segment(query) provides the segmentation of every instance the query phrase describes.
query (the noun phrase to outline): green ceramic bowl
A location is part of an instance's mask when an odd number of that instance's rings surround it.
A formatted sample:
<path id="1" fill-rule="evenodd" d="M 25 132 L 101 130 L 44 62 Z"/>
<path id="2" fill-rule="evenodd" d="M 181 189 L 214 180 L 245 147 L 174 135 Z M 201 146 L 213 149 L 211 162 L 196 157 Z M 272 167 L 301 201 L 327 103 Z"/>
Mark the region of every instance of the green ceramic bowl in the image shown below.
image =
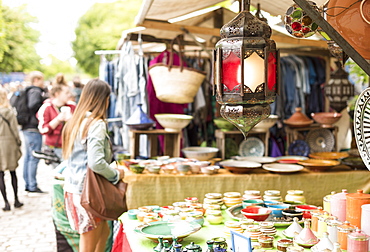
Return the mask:
<path id="1" fill-rule="evenodd" d="M 215 124 L 217 127 L 218 128 L 222 130 L 235 130 L 235 126 L 231 123 L 225 119 L 221 117 L 217 118 L 216 118 L 213 120 Z"/>
<path id="2" fill-rule="evenodd" d="M 131 171 L 137 174 L 139 174 L 143 173 L 143 172 L 145 168 L 146 167 L 138 164 L 131 164 L 133 165 L 129 165 L 129 167 Z"/>

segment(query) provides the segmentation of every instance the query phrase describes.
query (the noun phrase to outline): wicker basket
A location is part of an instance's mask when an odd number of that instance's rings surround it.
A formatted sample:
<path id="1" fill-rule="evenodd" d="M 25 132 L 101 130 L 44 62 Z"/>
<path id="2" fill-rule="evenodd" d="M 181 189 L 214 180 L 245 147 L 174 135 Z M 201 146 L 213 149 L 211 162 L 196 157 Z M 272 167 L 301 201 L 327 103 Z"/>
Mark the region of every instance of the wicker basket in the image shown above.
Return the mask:
<path id="1" fill-rule="evenodd" d="M 174 66 L 173 63 L 173 44 L 172 42 L 170 56 L 168 65 L 162 63 L 158 63 L 153 65 L 149 68 L 149 73 L 151 77 L 156 94 L 157 98 L 162 102 L 175 103 L 179 104 L 190 103 L 194 101 L 194 98 L 197 93 L 200 86 L 205 78 L 206 74 L 203 72 L 192 68 L 184 67 L 182 57 L 181 50 L 179 54 L 180 60 L 180 66 Z M 180 41 L 178 37 L 174 39 L 177 40 L 180 46 Z"/>

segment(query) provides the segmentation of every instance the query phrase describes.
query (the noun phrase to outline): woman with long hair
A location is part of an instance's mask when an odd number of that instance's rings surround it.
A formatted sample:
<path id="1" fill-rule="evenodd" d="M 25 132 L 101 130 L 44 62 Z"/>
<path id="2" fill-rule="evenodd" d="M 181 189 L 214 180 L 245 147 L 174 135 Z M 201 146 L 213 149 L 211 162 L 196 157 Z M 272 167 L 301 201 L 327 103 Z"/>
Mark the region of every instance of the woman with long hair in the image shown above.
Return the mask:
<path id="1" fill-rule="evenodd" d="M 104 251 L 105 246 L 109 233 L 109 228 L 107 222 L 95 216 L 91 213 L 87 211 L 81 206 L 80 202 L 87 166 L 95 172 L 105 177 L 106 179 L 115 184 L 124 177 L 124 171 L 110 164 L 112 157 L 112 152 L 109 137 L 107 132 L 106 117 L 110 93 L 110 86 L 105 82 L 96 78 L 88 82 L 84 88 L 81 94 L 80 100 L 72 117 L 66 124 L 62 133 L 63 159 L 68 160 L 65 175 L 65 182 L 64 186 L 66 211 L 71 227 L 80 233 L 80 241 L 79 252 L 97 252 Z"/>
<path id="2" fill-rule="evenodd" d="M 37 117 L 39 121 L 38 127 L 39 131 L 44 137 L 44 150 L 52 150 L 62 161 L 62 141 L 61 136 L 64 125 L 71 117 L 75 109 L 75 103 L 70 101 L 71 95 L 70 87 L 66 84 L 54 83 L 50 91 L 51 98 L 46 100 L 40 108 L 37 113 Z M 57 164 L 52 164 L 55 168 Z"/>
<path id="3" fill-rule="evenodd" d="M 18 198 L 18 181 L 16 173 L 16 169 L 18 166 L 18 161 L 22 155 L 20 147 L 21 143 L 18 128 L 17 120 L 13 110 L 12 109 L 8 99 L 6 90 L 0 86 L 0 143 L 1 141 L 0 150 L 0 190 L 4 200 L 5 206 L 2 211 L 10 211 L 11 209 L 7 196 L 5 183 L 4 178 L 4 171 L 9 170 L 11 177 L 11 183 L 13 188 L 14 196 L 14 207 L 18 208 L 24 205 L 20 202 Z"/>

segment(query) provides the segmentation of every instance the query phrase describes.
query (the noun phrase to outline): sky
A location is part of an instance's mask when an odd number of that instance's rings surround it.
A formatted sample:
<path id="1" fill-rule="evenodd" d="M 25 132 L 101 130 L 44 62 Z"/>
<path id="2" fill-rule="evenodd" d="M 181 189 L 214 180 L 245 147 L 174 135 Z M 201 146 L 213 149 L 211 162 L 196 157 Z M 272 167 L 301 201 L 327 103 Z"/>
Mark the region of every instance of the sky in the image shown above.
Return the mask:
<path id="1" fill-rule="evenodd" d="M 75 38 L 74 31 L 77 25 L 79 18 L 86 13 L 86 12 L 94 3 L 113 2 L 116 0 L 2 0 L 3 4 L 13 8 L 27 3 L 27 11 L 33 16 L 38 18 L 39 22 L 33 25 L 34 29 L 39 30 L 41 34 L 40 41 L 36 46 L 37 53 L 44 59 L 43 63 L 47 64 L 47 57 L 50 53 L 61 60 L 69 60 L 73 55 L 71 43 Z"/>

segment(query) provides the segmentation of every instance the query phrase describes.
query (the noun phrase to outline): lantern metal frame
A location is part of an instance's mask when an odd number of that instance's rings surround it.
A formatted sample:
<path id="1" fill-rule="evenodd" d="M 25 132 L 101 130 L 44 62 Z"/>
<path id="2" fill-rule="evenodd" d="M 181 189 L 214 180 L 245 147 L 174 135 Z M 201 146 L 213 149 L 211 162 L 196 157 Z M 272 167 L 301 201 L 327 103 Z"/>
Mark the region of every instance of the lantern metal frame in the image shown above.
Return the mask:
<path id="1" fill-rule="evenodd" d="M 221 40 L 216 44 L 214 54 L 214 85 L 213 93 L 216 97 L 217 102 L 221 105 L 221 114 L 224 118 L 232 123 L 246 136 L 247 132 L 256 124 L 263 119 L 267 118 L 270 113 L 270 104 L 274 102 L 279 89 L 279 67 L 280 63 L 279 52 L 274 41 L 270 39 L 272 31 L 266 22 L 261 20 L 253 15 L 249 12 L 250 4 L 250 0 L 242 1 L 241 11 L 236 17 L 221 28 Z M 263 60 L 263 72 L 260 76 L 263 81 L 255 85 L 253 90 L 245 84 L 245 78 L 248 73 L 244 72 L 245 61 L 255 53 Z M 233 78 L 237 80 L 232 84 L 230 90 L 224 78 L 224 62 L 233 54 L 240 59 L 239 65 L 240 73 L 235 69 Z"/>

